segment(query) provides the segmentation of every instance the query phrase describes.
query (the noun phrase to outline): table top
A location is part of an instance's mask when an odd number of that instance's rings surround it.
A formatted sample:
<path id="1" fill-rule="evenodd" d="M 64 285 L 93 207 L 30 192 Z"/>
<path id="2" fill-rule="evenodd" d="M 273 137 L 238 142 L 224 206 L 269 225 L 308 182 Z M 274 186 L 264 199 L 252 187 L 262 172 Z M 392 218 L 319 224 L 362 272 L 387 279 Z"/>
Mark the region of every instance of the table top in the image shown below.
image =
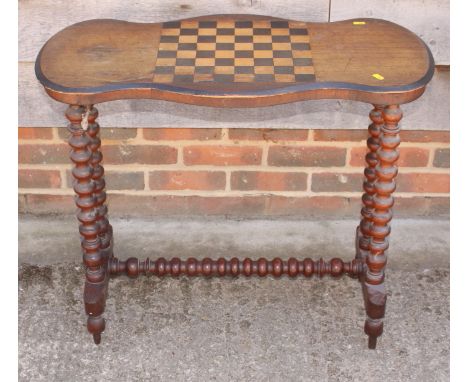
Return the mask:
<path id="1" fill-rule="evenodd" d="M 136 98 L 157 99 L 200 105 L 223 107 L 258 107 L 311 99 L 349 99 L 378 104 L 403 103 L 410 102 L 422 95 L 434 72 L 434 62 L 430 51 L 421 39 L 403 27 L 385 20 L 371 19 L 356 19 L 330 23 L 310 23 L 256 15 L 213 15 L 182 20 L 147 24 L 105 19 L 86 21 L 69 26 L 52 37 L 43 47 L 36 60 L 36 75 L 50 96 L 59 101 L 72 104 L 93 104 L 112 100 Z"/>

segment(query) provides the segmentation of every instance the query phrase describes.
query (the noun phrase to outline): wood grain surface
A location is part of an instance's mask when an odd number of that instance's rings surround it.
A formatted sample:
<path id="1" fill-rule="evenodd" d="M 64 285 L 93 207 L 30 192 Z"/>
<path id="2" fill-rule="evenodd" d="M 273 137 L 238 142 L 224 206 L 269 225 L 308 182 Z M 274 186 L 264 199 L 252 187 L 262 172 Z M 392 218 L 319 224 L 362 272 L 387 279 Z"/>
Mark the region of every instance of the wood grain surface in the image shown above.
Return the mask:
<path id="1" fill-rule="evenodd" d="M 362 17 L 382 18 L 399 24 L 409 29 L 418 35 L 430 47 L 437 65 L 450 65 L 450 0 L 361 0 L 357 1 L 343 0 L 330 0 L 330 21 L 338 21 L 351 18 Z"/>
<path id="2" fill-rule="evenodd" d="M 242 15 L 216 15 L 175 22 L 178 28 L 162 28 L 162 24 L 138 24 L 112 20 L 92 20 L 70 26 L 51 38 L 41 51 L 36 62 L 36 74 L 50 96 L 59 101 L 72 104 L 96 103 L 118 99 L 151 98 L 200 105 L 220 107 L 251 107 L 266 106 L 309 99 L 335 98 L 356 100 L 373 103 L 407 103 L 419 97 L 432 77 L 434 66 L 431 53 L 423 42 L 411 32 L 395 24 L 383 20 L 367 19 L 350 20 L 334 23 L 302 23 L 264 16 Z M 184 69 L 183 76 L 174 76 L 175 64 L 171 62 L 173 74 L 170 80 L 162 81 L 157 64 L 160 58 L 180 58 L 184 60 L 197 57 L 210 44 L 210 53 L 217 57 L 211 65 L 214 72 L 220 69 L 226 70 L 227 61 L 235 62 L 235 57 L 225 58 L 226 53 L 248 53 L 257 58 L 275 58 L 275 54 L 282 53 L 281 62 L 275 62 L 271 71 L 280 74 L 266 81 L 235 81 L 234 75 L 223 81 L 197 80 L 187 75 L 189 68 L 194 74 L 196 60 Z M 245 37 L 246 30 L 249 38 L 272 38 L 274 34 L 286 36 L 290 42 L 226 43 L 223 39 Z M 284 65 L 285 52 L 292 58 L 312 58 L 305 67 L 292 60 L 289 67 Z M 308 30 L 309 42 L 291 42 L 291 33 L 300 33 L 303 38 Z M 289 73 L 301 73 L 305 70 L 315 75 L 303 82 Z M 185 39 L 198 39 L 207 35 L 220 43 L 186 42 Z M 239 56 L 241 67 L 248 61 L 254 73 L 262 68 L 253 61 Z M 258 28 L 233 28 L 254 21 Z M 177 42 L 160 41 L 163 38 L 177 38 Z M 291 24 L 293 28 L 279 28 L 280 24 Z M 176 78 L 189 78 L 190 81 L 176 81 Z M 214 23 L 218 28 L 204 28 Z M 231 65 L 233 74 L 236 67 Z"/>

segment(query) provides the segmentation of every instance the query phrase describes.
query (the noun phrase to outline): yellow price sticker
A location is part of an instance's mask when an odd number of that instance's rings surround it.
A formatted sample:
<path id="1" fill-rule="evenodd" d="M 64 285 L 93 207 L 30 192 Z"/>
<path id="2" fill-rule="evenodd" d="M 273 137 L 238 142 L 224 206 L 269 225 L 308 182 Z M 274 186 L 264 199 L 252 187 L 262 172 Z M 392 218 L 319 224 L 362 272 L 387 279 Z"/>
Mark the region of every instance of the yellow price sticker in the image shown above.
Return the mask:
<path id="1" fill-rule="evenodd" d="M 364 25 L 367 23 L 364 21 L 355 21 L 354 20 L 353 25 Z"/>
<path id="2" fill-rule="evenodd" d="M 371 75 L 373 76 L 372 77 L 376 78 L 378 80 L 384 80 L 384 78 L 381 74 L 375 73 Z"/>

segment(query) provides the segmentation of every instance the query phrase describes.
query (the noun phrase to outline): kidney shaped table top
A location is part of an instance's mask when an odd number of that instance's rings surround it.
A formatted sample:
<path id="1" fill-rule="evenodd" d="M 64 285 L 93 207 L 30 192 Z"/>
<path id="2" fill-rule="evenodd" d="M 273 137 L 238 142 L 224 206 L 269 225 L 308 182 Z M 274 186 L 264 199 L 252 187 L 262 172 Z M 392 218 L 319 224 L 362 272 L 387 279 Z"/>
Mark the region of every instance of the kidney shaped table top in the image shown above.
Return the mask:
<path id="1" fill-rule="evenodd" d="M 114 20 L 89 20 L 70 26 L 53 36 L 43 47 L 36 62 L 36 75 L 52 97 L 61 102 L 86 104 L 126 98 L 148 98 L 222 107 L 256 107 L 309 99 L 330 98 L 350 99 L 374 103 L 405 103 L 413 100 L 422 94 L 433 73 L 434 67 L 432 55 L 422 40 L 413 33 L 398 25 L 384 20 L 370 19 L 359 19 L 330 23 L 310 23 L 250 15 L 216 15 L 163 23 L 145 24 Z"/>

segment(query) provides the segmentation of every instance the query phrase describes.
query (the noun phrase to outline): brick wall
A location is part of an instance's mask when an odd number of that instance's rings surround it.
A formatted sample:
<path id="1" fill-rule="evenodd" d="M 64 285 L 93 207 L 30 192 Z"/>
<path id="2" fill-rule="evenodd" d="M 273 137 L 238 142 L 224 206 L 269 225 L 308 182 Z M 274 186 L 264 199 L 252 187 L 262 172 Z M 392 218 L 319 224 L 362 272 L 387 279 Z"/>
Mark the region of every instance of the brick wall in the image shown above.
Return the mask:
<path id="1" fill-rule="evenodd" d="M 365 148 L 366 130 L 266 130 L 244 129 L 114 129 L 103 128 L 101 132 L 111 215 L 223 215 L 252 217 L 284 215 L 302 217 L 359 216 Z M 20 212 L 37 213 L 74 213 L 68 153 L 66 128 L 19 128 L 19 198 Z M 449 195 L 449 133 L 445 131 L 403 131 L 400 152 L 396 213 L 400 216 L 433 216 L 448 215 Z"/>

